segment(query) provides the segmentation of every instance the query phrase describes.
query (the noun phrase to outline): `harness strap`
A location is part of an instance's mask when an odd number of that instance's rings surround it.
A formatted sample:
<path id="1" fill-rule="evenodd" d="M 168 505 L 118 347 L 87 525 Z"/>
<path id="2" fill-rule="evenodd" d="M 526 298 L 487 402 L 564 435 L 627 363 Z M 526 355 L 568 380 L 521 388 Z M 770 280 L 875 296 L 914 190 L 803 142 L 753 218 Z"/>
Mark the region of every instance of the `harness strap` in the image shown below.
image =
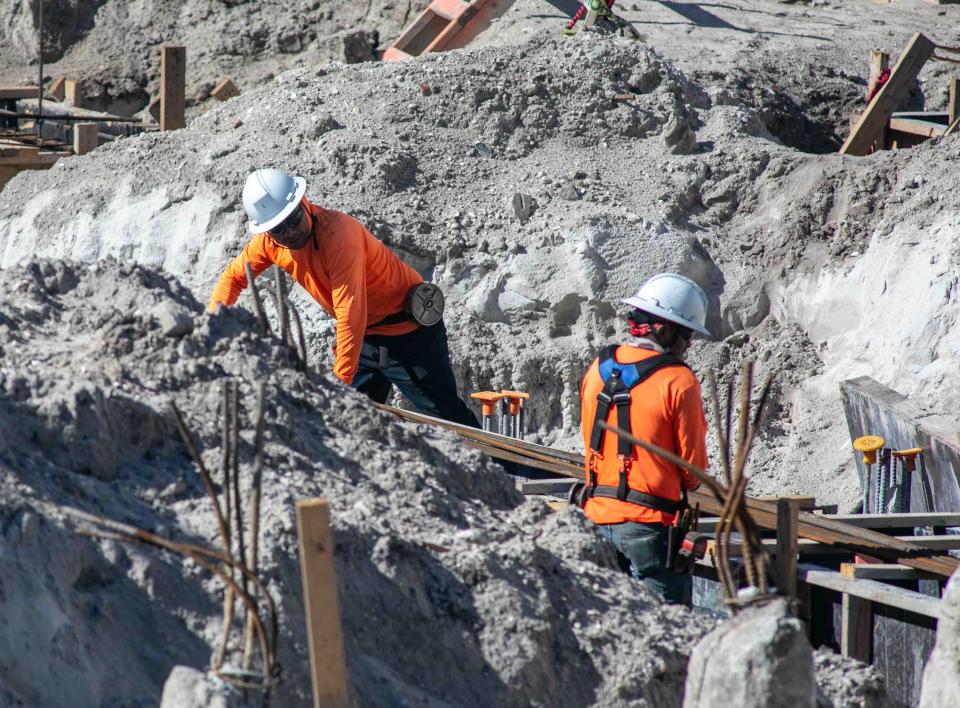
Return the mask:
<path id="1" fill-rule="evenodd" d="M 671 500 L 633 490 L 629 490 L 625 498 L 621 500 L 670 514 L 675 514 L 683 508 L 683 502 Z M 618 487 L 606 486 L 595 486 L 587 490 L 588 497 L 599 497 L 613 499 L 620 499 Z"/>

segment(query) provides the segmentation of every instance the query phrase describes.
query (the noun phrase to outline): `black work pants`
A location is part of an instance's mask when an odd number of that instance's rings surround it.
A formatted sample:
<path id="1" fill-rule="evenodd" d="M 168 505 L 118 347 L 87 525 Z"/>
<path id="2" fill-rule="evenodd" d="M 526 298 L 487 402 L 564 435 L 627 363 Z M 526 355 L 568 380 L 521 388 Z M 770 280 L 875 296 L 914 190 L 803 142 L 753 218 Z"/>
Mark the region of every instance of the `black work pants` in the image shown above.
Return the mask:
<path id="1" fill-rule="evenodd" d="M 367 335 L 364 339 L 358 366 L 351 386 L 381 404 L 387 400 L 392 385 L 396 385 L 399 390 L 421 413 L 477 428 L 481 427 L 478 419 L 458 395 L 454 376 L 451 367 L 445 325 L 441 322 L 431 327 L 420 327 L 412 332 L 396 336 Z"/>

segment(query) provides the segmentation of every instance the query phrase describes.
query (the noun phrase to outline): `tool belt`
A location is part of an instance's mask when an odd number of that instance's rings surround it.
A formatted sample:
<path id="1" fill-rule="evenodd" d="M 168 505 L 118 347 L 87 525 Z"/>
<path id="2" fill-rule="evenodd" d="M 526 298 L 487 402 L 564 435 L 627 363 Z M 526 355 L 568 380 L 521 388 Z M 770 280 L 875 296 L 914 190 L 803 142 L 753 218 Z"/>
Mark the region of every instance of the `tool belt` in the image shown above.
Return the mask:
<path id="1" fill-rule="evenodd" d="M 675 523 L 668 528 L 666 569 L 678 574 L 685 574 L 692 573 L 696 560 L 704 557 L 707 544 L 707 537 L 697 532 L 699 520 L 699 503 L 693 507 L 688 506 L 686 490 L 683 490 L 683 497 L 680 503 L 681 509 L 676 518 Z"/>
<path id="2" fill-rule="evenodd" d="M 426 327 L 430 327 L 439 323 L 442 319 L 445 306 L 445 297 L 439 287 L 431 283 L 422 282 L 409 289 L 405 297 L 402 311 L 387 316 L 368 327 L 368 329 L 412 320 L 419 325 Z"/>

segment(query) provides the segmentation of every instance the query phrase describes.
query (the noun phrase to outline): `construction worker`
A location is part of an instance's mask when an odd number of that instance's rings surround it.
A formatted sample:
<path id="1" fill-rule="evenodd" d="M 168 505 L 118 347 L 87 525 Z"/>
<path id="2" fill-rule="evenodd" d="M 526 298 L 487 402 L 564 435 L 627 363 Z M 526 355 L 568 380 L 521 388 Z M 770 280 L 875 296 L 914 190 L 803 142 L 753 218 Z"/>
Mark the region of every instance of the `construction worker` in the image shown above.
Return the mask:
<path id="1" fill-rule="evenodd" d="M 705 326 L 707 299 L 701 288 L 687 277 L 664 272 L 649 279 L 634 296 L 622 301 L 633 308 L 628 316 L 631 338 L 621 345 L 606 346 L 590 366 L 581 384 L 581 421 L 586 454 L 585 483 L 577 489 L 575 500 L 629 565 L 633 576 L 671 603 L 689 604 L 692 586 L 692 576 L 667 570 L 669 527 L 675 523 L 687 491 L 697 488 L 699 481 L 687 471 L 604 430 L 596 422 L 602 420 L 673 453 L 701 468 L 706 468 L 706 424 L 699 380 L 682 360 L 694 334 L 710 336 Z"/>
<path id="2" fill-rule="evenodd" d="M 207 311 L 234 304 L 242 290 L 248 285 L 244 267 L 247 261 L 255 277 L 274 264 L 290 274 L 336 321 L 334 374 L 342 381 L 379 402 L 386 402 L 392 383 L 423 413 L 479 428 L 478 420 L 458 396 L 450 362 L 446 332 L 442 319 L 442 294 L 399 258 L 361 224 L 349 215 L 315 205 L 305 198 L 306 181 L 277 169 L 258 169 L 247 178 L 241 197 L 253 237 L 223 272 L 213 292 Z"/>

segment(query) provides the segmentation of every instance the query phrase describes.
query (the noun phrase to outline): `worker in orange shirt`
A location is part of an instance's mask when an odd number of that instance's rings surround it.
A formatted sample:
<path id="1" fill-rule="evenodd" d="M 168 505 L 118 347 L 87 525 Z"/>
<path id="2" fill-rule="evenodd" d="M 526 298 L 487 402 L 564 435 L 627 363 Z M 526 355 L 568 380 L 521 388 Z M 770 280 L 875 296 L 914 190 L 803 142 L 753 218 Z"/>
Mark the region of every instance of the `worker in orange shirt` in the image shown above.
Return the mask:
<path id="1" fill-rule="evenodd" d="M 423 282 L 422 277 L 351 216 L 310 203 L 305 197 L 306 181 L 276 169 L 260 169 L 249 175 L 241 195 L 252 238 L 222 274 L 212 294 L 208 311 L 233 304 L 248 284 L 243 263 L 249 263 L 254 278 L 271 265 L 277 265 L 295 279 L 336 321 L 334 374 L 342 381 L 381 403 L 386 400 L 393 384 L 423 413 L 479 428 L 479 421 L 459 397 L 450 364 L 446 331 L 442 320 L 443 296 L 437 287 Z"/>
<path id="2" fill-rule="evenodd" d="M 662 273 L 648 280 L 635 295 L 622 301 L 633 308 L 628 317 L 632 337 L 623 344 L 607 346 L 591 364 L 581 384 L 581 422 L 586 454 L 585 483 L 577 489 L 574 500 L 630 565 L 631 573 L 669 602 L 690 604 L 692 576 L 667 569 L 669 527 L 675 523 L 688 490 L 694 490 L 700 482 L 688 472 L 594 424 L 600 419 L 671 452 L 701 468 L 706 468 L 706 424 L 699 380 L 682 360 L 694 334 L 710 336 L 705 326 L 707 299 L 699 285 L 681 275 Z"/>

